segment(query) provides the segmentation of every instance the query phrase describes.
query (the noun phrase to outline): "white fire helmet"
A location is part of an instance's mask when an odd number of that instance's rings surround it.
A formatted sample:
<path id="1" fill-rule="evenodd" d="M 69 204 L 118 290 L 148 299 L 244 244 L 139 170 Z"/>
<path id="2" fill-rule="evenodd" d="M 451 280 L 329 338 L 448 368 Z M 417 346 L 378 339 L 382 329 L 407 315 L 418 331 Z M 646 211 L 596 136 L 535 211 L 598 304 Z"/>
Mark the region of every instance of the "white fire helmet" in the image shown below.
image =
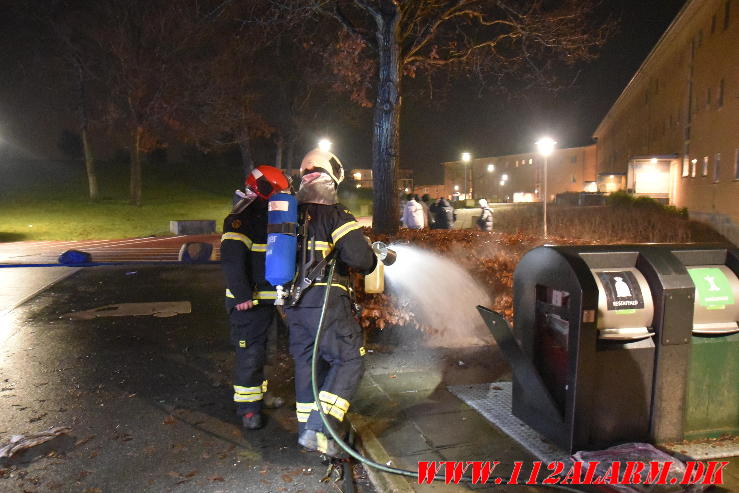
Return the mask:
<path id="1" fill-rule="evenodd" d="M 313 170 L 321 169 L 327 173 L 334 181 L 338 185 L 344 180 L 344 170 L 342 165 L 338 158 L 332 153 L 318 149 L 314 149 L 307 154 L 303 159 L 300 166 L 301 176 L 305 175 Z"/>

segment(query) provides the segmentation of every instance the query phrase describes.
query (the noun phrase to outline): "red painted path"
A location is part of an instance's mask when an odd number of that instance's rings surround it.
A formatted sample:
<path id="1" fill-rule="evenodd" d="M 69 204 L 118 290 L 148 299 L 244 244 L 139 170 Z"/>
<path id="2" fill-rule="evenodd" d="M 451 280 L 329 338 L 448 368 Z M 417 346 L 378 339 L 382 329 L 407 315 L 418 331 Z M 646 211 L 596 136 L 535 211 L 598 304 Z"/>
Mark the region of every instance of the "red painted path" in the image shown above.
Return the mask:
<path id="1" fill-rule="evenodd" d="M 56 241 L 37 241 L 0 243 L 0 264 L 46 264 L 57 263 L 58 256 L 63 252 L 70 249 L 80 250 L 90 253 L 94 262 L 173 261 L 177 261 L 181 245 L 188 242 L 207 242 L 213 244 L 215 253 L 215 259 L 220 259 L 220 235 L 195 235 L 164 237 L 133 238 L 114 240 Z"/>

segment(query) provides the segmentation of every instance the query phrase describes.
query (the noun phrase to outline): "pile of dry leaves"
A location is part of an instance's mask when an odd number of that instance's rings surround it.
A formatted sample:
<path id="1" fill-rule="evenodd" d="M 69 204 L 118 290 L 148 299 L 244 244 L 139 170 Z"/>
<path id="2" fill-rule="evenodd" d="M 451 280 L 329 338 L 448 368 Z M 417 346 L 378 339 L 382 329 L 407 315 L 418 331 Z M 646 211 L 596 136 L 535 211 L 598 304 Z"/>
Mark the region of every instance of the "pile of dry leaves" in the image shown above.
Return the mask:
<path id="1" fill-rule="evenodd" d="M 522 234 L 488 233 L 472 230 L 408 230 L 404 229 L 394 236 L 367 234 L 375 241 L 382 241 L 389 244 L 398 243 L 406 243 L 429 250 L 441 255 L 466 269 L 474 279 L 480 283 L 490 295 L 493 304 L 491 308 L 503 314 L 510 319 L 512 315 L 512 278 L 515 267 L 522 255 L 530 249 L 542 244 L 541 238 Z M 426 327 L 417 321 L 412 306 L 403 306 L 390 294 L 366 294 L 363 289 L 363 284 L 358 276 L 354 283 L 359 303 L 363 308 L 360 318 L 361 326 L 367 329 L 382 329 L 388 326 L 410 326 L 426 331 L 433 331 L 434 327 Z"/>

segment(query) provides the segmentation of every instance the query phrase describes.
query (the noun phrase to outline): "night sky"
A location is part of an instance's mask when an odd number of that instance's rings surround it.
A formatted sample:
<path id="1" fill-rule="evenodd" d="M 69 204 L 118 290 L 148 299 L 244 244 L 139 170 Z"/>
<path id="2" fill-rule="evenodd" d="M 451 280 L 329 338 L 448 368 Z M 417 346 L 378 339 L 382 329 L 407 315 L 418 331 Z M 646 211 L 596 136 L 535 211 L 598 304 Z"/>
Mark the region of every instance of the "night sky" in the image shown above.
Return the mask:
<path id="1" fill-rule="evenodd" d="M 548 132 L 563 147 L 589 144 L 594 130 L 686 0 L 603 0 L 603 11 L 621 18 L 620 29 L 603 50 L 599 59 L 580 68 L 574 85 L 554 95 L 538 90 L 516 91 L 515 86 L 509 90 L 520 93 L 512 97 L 493 93 L 480 94 L 470 83 L 460 83 L 449 95 L 445 104 L 429 104 L 428 100 L 412 96 L 413 86 L 421 81 L 406 82 L 401 128 L 401 167 L 414 169 L 417 183 L 441 183 L 443 173 L 439 163 L 458 159 L 461 151 L 469 151 L 475 156 L 501 155 L 529 151 L 539 136 Z M 62 128 L 70 126 L 64 103 L 44 101 L 44 75 L 31 63 L 13 63 L 31 55 L 12 33 L 12 19 L 0 20 L 0 64 L 16 68 L 0 72 L 0 148 L 22 149 L 25 156 L 39 159 L 59 157 L 56 144 Z M 371 131 L 372 109 L 360 112 L 358 123 L 351 125 L 329 115 L 321 128 L 315 128 L 315 138 L 328 135 L 335 143 L 335 151 L 347 168 L 369 168 L 371 161 Z M 257 152 L 258 160 L 269 161 L 266 151 Z M 577 74 L 573 71 L 568 74 L 571 79 Z"/>

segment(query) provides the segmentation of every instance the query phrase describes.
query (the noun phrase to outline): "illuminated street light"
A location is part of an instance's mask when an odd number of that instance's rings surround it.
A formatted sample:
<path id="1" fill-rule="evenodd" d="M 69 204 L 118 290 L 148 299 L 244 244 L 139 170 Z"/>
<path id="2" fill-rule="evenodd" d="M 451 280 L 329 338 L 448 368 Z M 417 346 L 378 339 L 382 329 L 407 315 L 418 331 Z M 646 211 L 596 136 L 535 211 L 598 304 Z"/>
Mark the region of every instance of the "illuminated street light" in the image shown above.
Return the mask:
<path id="1" fill-rule="evenodd" d="M 505 180 L 501 180 L 499 184 L 501 185 L 499 186 L 504 186 L 506 182 Z"/>
<path id="2" fill-rule="evenodd" d="M 353 174 L 354 179 L 358 181 L 361 180 L 362 177 L 361 172 L 357 172 Z"/>
<path id="3" fill-rule="evenodd" d="M 461 155 L 461 159 L 465 165 L 464 168 L 464 189 L 465 199 L 468 199 L 468 190 L 469 192 L 467 177 L 467 166 L 471 160 L 471 154 L 468 152 L 463 152 Z"/>
<path id="4" fill-rule="evenodd" d="M 454 188 L 455 191 L 459 191 L 459 185 L 455 185 Z"/>
<path id="5" fill-rule="evenodd" d="M 547 182 L 548 162 L 548 158 L 554 151 L 557 142 L 549 137 L 541 137 L 535 144 L 540 155 L 544 156 L 544 175 L 543 179 L 544 183 L 543 188 L 543 222 L 544 238 L 547 238 L 548 231 L 547 226 L 547 213 L 548 191 Z"/>
<path id="6" fill-rule="evenodd" d="M 318 141 L 318 147 L 321 151 L 328 152 L 330 151 L 332 146 L 332 142 L 329 140 L 325 138 L 322 139 Z"/>
<path id="7" fill-rule="evenodd" d="M 504 182 L 508 180 L 508 174 L 503 174 L 501 177 L 502 181 L 504 181 Z"/>
<path id="8" fill-rule="evenodd" d="M 495 169 L 495 165 L 491 163 L 487 165 L 487 171 L 489 172 L 493 172 Z"/>

